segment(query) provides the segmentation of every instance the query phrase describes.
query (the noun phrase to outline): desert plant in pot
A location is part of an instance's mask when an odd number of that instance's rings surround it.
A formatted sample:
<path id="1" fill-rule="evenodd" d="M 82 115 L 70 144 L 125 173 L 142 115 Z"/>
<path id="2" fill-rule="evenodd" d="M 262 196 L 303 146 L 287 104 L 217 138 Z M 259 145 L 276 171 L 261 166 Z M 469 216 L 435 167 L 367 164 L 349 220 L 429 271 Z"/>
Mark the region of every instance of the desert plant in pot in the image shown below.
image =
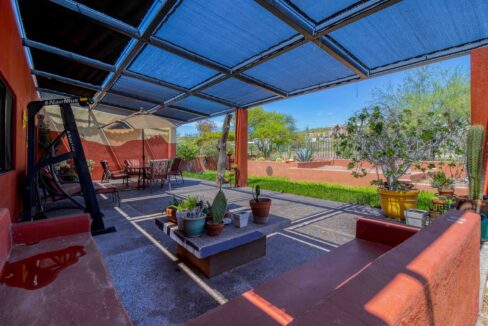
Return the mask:
<path id="1" fill-rule="evenodd" d="M 455 180 L 451 178 L 447 177 L 447 176 L 443 171 L 440 171 L 436 172 L 430 172 L 429 175 L 431 178 L 431 183 L 430 183 L 432 187 L 437 189 L 439 195 L 444 196 L 453 196 L 454 194 L 454 188 Z"/>
<path id="2" fill-rule="evenodd" d="M 186 216 L 187 210 L 188 212 L 187 205 L 185 201 L 186 200 L 182 200 L 177 203 L 174 203 L 167 208 L 169 208 L 175 211 L 175 217 L 177 225 L 177 227 L 179 231 L 183 231 L 183 217 Z M 169 216 L 168 214 L 168 218 L 170 218 Z"/>
<path id="3" fill-rule="evenodd" d="M 219 190 L 212 203 L 210 207 L 207 205 L 207 211 L 211 213 L 212 220 L 206 222 L 206 231 L 209 236 L 215 236 L 219 235 L 224 227 L 223 219 L 227 208 L 227 200 L 223 191 Z"/>
<path id="4" fill-rule="evenodd" d="M 175 223 L 177 223 L 176 212 L 177 214 L 177 207 L 179 206 L 180 202 L 177 198 L 173 196 L 173 198 L 171 204 L 166 207 L 165 212 L 168 218 L 168 221 Z"/>
<path id="5" fill-rule="evenodd" d="M 468 183 L 469 191 L 468 200 L 463 201 L 459 206 L 459 210 L 480 212 L 481 207 L 483 203 L 483 193 L 482 189 L 484 182 L 483 155 L 483 148 L 485 132 L 483 127 L 479 125 L 475 125 L 470 127 L 467 134 L 466 163 L 466 169 L 468 176 Z"/>
<path id="6" fill-rule="evenodd" d="M 373 184 L 377 185 L 381 205 L 385 216 L 399 220 L 404 219 L 404 210 L 416 208 L 419 191 L 414 189 L 411 184 L 399 181 L 414 165 L 430 155 L 442 149 L 442 142 L 449 137 L 449 128 L 445 126 L 444 119 L 436 113 L 430 113 L 426 116 L 415 114 L 410 110 L 392 108 L 386 105 L 366 108 L 352 116 L 347 122 L 347 130 L 340 135 L 338 154 L 352 158 L 348 168 L 353 170 L 352 174 L 356 177 L 366 177 L 370 171 L 362 165 L 366 163 L 377 168 L 381 173 Z"/>
<path id="7" fill-rule="evenodd" d="M 180 217 L 177 211 L 177 219 L 181 219 L 184 234 L 188 237 L 197 237 L 201 235 L 204 231 L 205 227 L 205 214 L 203 214 L 203 204 L 196 196 L 192 196 L 183 200 L 182 204 L 185 209 L 184 214 Z"/>
<path id="8" fill-rule="evenodd" d="M 250 205 L 253 216 L 254 223 L 259 224 L 266 224 L 268 220 L 269 213 L 272 202 L 272 200 L 268 198 L 261 198 L 260 187 L 258 184 L 254 187 L 252 189 L 253 200 L 250 200 Z"/>
<path id="9" fill-rule="evenodd" d="M 429 206 L 429 215 L 431 218 L 431 220 L 437 218 L 451 209 L 454 208 L 455 204 L 455 200 L 453 197 L 449 196 L 444 196 L 440 195 L 438 196 L 433 198 L 430 203 Z"/>

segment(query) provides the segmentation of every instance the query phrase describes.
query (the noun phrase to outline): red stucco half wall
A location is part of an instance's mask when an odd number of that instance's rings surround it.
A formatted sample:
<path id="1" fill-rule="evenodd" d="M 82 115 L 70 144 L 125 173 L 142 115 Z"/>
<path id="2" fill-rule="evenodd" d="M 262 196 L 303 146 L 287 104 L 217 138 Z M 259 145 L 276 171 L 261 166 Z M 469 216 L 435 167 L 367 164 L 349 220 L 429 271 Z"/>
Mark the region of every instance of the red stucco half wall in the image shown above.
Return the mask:
<path id="1" fill-rule="evenodd" d="M 14 148 L 13 152 L 14 158 L 14 170 L 0 174 L 0 185 L 2 192 L 0 199 L 0 208 L 9 208 L 13 221 L 17 219 L 21 209 L 22 187 L 25 178 L 26 164 L 26 135 L 27 129 L 22 126 L 22 113 L 26 108 L 29 102 L 37 99 L 37 95 L 36 91 L 22 44 L 21 37 L 16 22 L 15 15 L 9 0 L 0 0 L 0 42 L 1 46 L 0 57 L 0 75 L 12 91 L 15 99 L 13 116 L 14 122 Z"/>

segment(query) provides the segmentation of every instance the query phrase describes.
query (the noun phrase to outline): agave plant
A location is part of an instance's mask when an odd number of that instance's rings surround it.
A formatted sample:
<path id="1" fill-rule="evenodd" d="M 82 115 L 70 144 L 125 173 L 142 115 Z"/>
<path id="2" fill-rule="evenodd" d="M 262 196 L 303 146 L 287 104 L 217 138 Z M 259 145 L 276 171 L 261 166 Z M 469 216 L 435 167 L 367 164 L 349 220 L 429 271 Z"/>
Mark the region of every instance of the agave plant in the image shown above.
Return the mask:
<path id="1" fill-rule="evenodd" d="M 313 160 L 313 150 L 309 147 L 305 147 L 307 148 L 301 148 L 296 151 L 297 160 L 300 162 L 309 162 Z"/>

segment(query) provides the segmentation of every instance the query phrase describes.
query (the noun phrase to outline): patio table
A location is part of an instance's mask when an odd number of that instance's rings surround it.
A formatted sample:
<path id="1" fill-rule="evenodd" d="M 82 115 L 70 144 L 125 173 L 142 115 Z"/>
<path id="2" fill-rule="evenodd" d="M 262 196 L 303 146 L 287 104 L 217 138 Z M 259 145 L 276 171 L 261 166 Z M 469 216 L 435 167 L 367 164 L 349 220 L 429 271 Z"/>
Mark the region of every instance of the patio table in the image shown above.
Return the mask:
<path id="1" fill-rule="evenodd" d="M 195 238 L 186 237 L 183 232 L 178 230 L 176 224 L 167 220 L 166 218 L 155 220 L 157 226 L 176 243 L 176 254 L 179 259 L 197 268 L 207 277 L 212 277 L 266 255 L 266 236 L 284 227 L 289 222 L 283 218 L 275 216 L 269 216 L 269 220 L 267 224 L 254 224 L 251 217 L 248 225 L 243 228 L 237 228 L 232 224 L 226 225 L 219 236 L 211 237 L 205 234 Z"/>
<path id="2" fill-rule="evenodd" d="M 145 176 L 149 168 L 149 166 L 145 166 L 143 167 L 131 167 L 132 170 L 137 170 L 138 172 L 138 178 L 137 185 L 137 189 L 141 189 L 141 187 L 144 191 L 145 187 L 145 181 L 146 177 Z M 142 180 L 142 184 L 141 186 L 141 182 Z"/>

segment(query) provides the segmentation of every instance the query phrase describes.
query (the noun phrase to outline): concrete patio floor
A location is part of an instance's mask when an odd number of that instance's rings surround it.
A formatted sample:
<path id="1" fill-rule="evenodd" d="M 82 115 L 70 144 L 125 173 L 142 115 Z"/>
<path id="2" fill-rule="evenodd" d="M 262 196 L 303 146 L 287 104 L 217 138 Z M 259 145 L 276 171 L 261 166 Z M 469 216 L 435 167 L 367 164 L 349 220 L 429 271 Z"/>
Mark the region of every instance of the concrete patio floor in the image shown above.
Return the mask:
<path id="1" fill-rule="evenodd" d="M 195 195 L 210 201 L 218 190 L 212 183 L 195 180 L 185 180 L 184 184 L 180 182 L 173 185 L 172 191 L 161 191 L 158 186 L 153 186 L 152 193 L 149 189 L 125 191 L 121 192 L 122 203 L 120 208 L 114 206 L 110 200 L 100 200 L 106 226 L 115 226 L 118 232 L 95 237 L 96 241 L 108 267 L 116 288 L 131 318 L 136 325 L 179 325 L 276 276 L 321 255 L 354 238 L 356 219 L 361 216 L 382 217 L 377 210 L 361 206 L 280 193 L 264 191 L 264 195 L 273 199 L 271 214 L 281 217 L 285 220 L 277 230 L 268 236 L 267 256 L 208 280 L 199 272 L 178 261 L 175 255 L 175 243 L 160 231 L 154 223 L 154 219 L 162 217 L 162 210 L 172 198 L 172 195 L 179 196 Z M 251 197 L 250 188 L 224 189 L 231 211 L 244 209 L 248 209 L 248 202 Z"/>

